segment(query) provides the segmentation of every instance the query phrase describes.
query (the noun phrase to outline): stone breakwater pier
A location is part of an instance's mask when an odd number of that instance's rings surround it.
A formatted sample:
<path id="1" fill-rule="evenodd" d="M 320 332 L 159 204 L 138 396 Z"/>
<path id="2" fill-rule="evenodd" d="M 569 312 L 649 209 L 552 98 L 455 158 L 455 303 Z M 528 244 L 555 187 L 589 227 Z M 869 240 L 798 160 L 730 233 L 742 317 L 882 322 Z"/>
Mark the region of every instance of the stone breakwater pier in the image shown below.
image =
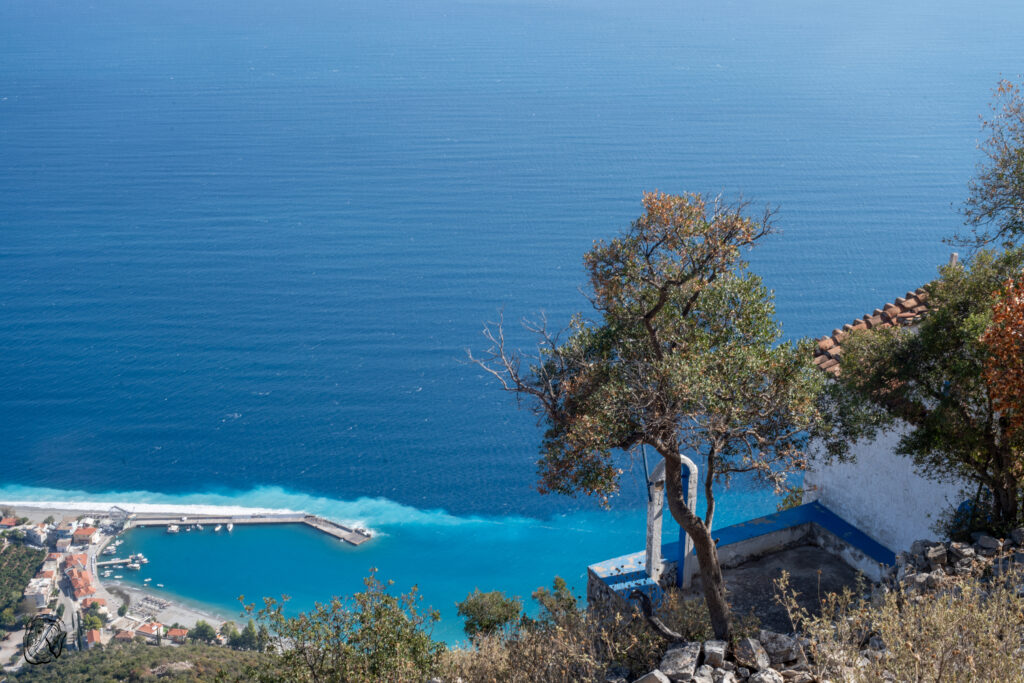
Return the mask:
<path id="1" fill-rule="evenodd" d="M 152 526 L 213 525 L 292 524 L 304 524 L 355 546 L 358 546 L 372 539 L 370 533 L 360 528 L 352 528 L 322 517 L 299 513 L 278 513 L 231 515 L 192 514 L 179 516 L 171 516 L 167 514 L 155 514 L 137 513 L 125 521 L 124 529 Z"/>

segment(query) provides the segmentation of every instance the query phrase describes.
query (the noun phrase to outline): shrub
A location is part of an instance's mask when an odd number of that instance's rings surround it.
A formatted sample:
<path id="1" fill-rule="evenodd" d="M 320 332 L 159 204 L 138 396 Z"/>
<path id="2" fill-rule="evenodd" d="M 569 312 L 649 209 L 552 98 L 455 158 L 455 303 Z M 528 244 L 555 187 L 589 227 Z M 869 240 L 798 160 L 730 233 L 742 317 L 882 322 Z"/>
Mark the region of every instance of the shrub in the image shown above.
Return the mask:
<path id="1" fill-rule="evenodd" d="M 477 588 L 461 602 L 457 603 L 458 615 L 465 617 L 464 632 L 472 639 L 480 635 L 491 635 L 511 628 L 521 619 L 522 602 L 517 598 L 506 597 L 501 591 L 482 592 Z"/>
<path id="2" fill-rule="evenodd" d="M 267 628 L 269 637 L 267 665 L 249 673 L 254 680 L 318 681 L 323 680 L 360 681 L 421 682 L 434 674 L 446 646 L 431 639 L 431 628 L 439 619 L 439 614 L 433 609 L 422 610 L 419 606 L 421 599 L 415 586 L 407 593 L 397 596 L 387 592 L 393 582 L 383 583 L 376 578 L 376 569 L 371 569 L 370 576 L 364 580 L 366 590 L 345 600 L 336 597 L 326 604 L 316 603 L 312 611 L 293 617 L 285 616 L 283 610 L 287 597 L 279 601 L 264 597 L 264 608 L 257 611 L 252 604 L 244 609 Z"/>
<path id="3" fill-rule="evenodd" d="M 1019 654 L 1024 635 L 1024 599 L 1017 588 L 1024 577 L 1016 570 L 997 578 L 948 577 L 943 589 L 930 595 L 908 595 L 900 591 L 892 591 L 872 601 L 849 589 L 823 597 L 821 616 L 813 617 L 797 606 L 785 573 L 778 582 L 780 602 L 787 607 L 794 625 L 810 640 L 811 671 L 822 679 L 877 683 L 885 681 L 957 682 L 984 681 L 1024 681 Z"/>

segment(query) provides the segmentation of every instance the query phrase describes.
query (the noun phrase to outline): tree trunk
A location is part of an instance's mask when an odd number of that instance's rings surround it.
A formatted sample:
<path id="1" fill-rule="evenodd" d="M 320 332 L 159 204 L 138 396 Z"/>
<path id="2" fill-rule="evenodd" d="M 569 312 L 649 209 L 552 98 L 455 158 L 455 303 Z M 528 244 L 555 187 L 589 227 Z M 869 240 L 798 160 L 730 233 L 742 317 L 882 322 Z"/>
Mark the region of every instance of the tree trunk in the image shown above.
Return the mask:
<path id="1" fill-rule="evenodd" d="M 712 628 L 717 639 L 729 641 L 731 636 L 731 617 L 730 610 L 725 594 L 725 587 L 716 547 L 709 527 L 691 510 L 687 507 L 681 481 L 681 463 L 677 457 L 663 455 L 665 459 L 666 496 L 670 511 L 676 521 L 692 539 L 698 560 L 704 593 L 711 620 Z"/>
<path id="2" fill-rule="evenodd" d="M 1018 483 L 1012 474 L 1008 473 L 999 478 L 1001 485 L 998 490 L 994 491 L 994 496 L 997 508 L 997 512 L 1001 522 L 1007 526 L 1014 526 L 1018 521 Z"/>

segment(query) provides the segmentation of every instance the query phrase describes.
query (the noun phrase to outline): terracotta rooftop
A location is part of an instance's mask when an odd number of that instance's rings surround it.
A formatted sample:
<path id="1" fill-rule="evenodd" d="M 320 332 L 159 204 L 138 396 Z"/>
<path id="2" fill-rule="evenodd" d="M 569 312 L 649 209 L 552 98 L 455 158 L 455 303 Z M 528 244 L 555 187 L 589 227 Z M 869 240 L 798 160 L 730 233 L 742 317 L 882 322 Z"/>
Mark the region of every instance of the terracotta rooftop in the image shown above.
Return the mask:
<path id="1" fill-rule="evenodd" d="M 904 327 L 916 324 L 927 311 L 929 294 L 921 287 L 903 297 L 896 298 L 894 303 L 886 303 L 884 307 L 876 309 L 870 314 L 846 324 L 840 329 L 834 329 L 831 335 L 822 337 L 818 342 L 814 352 L 814 362 L 819 368 L 837 377 L 840 373 L 840 359 L 842 351 L 842 345 L 850 331 L 881 328 Z"/>
<path id="2" fill-rule="evenodd" d="M 132 640 L 134 637 L 134 632 L 129 630 L 121 630 L 113 637 L 117 640 Z"/>
<path id="3" fill-rule="evenodd" d="M 87 632 L 86 637 L 87 642 L 91 644 L 95 643 L 99 643 L 101 639 L 100 630 L 92 629 Z"/>
<path id="4" fill-rule="evenodd" d="M 157 622 L 149 622 L 151 623 L 146 623 L 140 626 L 136 629 L 137 632 L 155 636 L 158 633 L 162 633 L 163 625 Z"/>

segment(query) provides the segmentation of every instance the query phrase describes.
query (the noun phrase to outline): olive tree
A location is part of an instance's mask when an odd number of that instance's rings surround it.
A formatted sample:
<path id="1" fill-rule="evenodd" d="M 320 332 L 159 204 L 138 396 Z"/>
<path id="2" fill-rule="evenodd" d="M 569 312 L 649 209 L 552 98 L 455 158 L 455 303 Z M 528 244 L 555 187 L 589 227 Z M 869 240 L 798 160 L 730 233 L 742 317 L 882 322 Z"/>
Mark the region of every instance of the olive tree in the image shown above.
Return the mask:
<path id="1" fill-rule="evenodd" d="M 550 333 L 544 324 L 527 324 L 538 336 L 538 353 L 527 355 L 507 348 L 501 322 L 484 327 L 491 346 L 484 355 L 469 357 L 497 378 L 503 388 L 526 400 L 545 428 L 538 463 L 540 492 L 597 495 L 605 506 L 618 489 L 617 453 L 650 446 L 664 459 L 667 502 L 673 517 L 693 540 L 705 595 L 716 637 L 729 637 L 731 619 L 716 546 L 711 534 L 715 504 L 715 482 L 726 486 L 735 474 L 753 475 L 782 492 L 789 488 L 789 473 L 807 467 L 808 434 L 818 415 L 816 398 L 825 380 L 812 365 L 810 342 L 782 342 L 772 297 L 759 278 L 747 271 L 740 252 L 773 231 L 771 211 L 756 219 L 744 216 L 745 205 L 734 206 L 694 194 L 679 196 L 648 192 L 643 198 L 645 212 L 620 236 L 608 242 L 597 242 L 584 257 L 596 319 L 577 314 L 562 333 Z M 704 490 L 707 506 L 703 519 L 687 500 L 681 484 L 684 452 L 704 459 Z"/>
<path id="2" fill-rule="evenodd" d="M 1024 92 L 1021 85 L 1003 79 L 995 89 L 990 116 L 981 123 L 987 138 L 978 146 L 985 156 L 969 186 L 969 196 L 964 207 L 965 222 L 971 229 L 969 235 L 957 235 L 951 242 L 977 247 L 1001 242 L 1007 245 L 1019 244 L 1024 235 Z"/>
<path id="3" fill-rule="evenodd" d="M 896 452 L 912 459 L 921 474 L 932 479 L 973 482 L 979 492 L 988 491 L 993 496 L 991 529 L 1006 532 L 1022 520 L 1021 495 L 1024 478 L 1024 433 L 1013 428 L 1013 410 L 1001 409 L 1000 396 L 1018 397 L 1024 386 L 1012 382 L 1019 359 L 1013 351 L 1021 349 L 1018 329 L 1002 329 L 1012 318 L 993 315 L 1006 282 L 1024 267 L 1024 250 L 996 253 L 984 249 L 975 254 L 967 267 L 954 263 L 940 268 L 940 277 L 925 287 L 929 294 L 929 314 L 914 328 L 881 328 L 852 332 L 844 342 L 839 376 L 830 391 L 833 431 L 827 442 L 831 456 L 848 456 L 852 442 L 874 439 L 880 431 L 904 425 Z"/>

